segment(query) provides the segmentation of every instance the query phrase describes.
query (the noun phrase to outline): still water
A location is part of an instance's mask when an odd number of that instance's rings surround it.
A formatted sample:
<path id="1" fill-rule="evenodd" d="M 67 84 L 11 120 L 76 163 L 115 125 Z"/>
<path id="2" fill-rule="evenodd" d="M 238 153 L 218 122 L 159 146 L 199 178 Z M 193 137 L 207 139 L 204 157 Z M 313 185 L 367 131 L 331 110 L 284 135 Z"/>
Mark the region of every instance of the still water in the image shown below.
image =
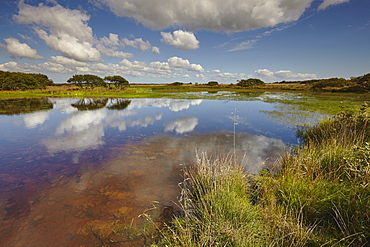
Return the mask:
<path id="1" fill-rule="evenodd" d="M 193 163 L 197 153 L 207 152 L 209 156 L 226 155 L 235 149 L 247 172 L 255 173 L 264 167 L 271 167 L 287 146 L 296 144 L 296 126 L 273 118 L 267 113 L 276 110 L 277 105 L 259 100 L 246 101 L 158 99 L 90 99 L 50 98 L 48 99 L 24 99 L 0 100 L 0 246 L 101 246 L 105 243 L 109 243 L 113 246 L 144 246 L 144 239 L 126 239 L 122 235 L 119 241 L 114 242 L 113 229 L 115 224 L 139 224 L 139 217 L 155 200 L 158 208 L 173 205 L 179 192 L 178 184 L 181 180 L 181 166 Z"/>

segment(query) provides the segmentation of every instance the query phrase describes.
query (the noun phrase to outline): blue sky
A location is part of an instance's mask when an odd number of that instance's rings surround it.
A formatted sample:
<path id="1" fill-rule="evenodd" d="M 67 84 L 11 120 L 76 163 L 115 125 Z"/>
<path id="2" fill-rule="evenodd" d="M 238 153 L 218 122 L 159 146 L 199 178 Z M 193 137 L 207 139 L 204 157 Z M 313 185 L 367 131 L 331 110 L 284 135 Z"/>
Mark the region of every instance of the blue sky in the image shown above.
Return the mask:
<path id="1" fill-rule="evenodd" d="M 44 1 L 32 0 L 0 0 L 0 70 L 40 73 L 46 74 L 55 82 L 64 82 L 75 74 L 95 74 L 103 77 L 109 75 L 121 75 L 131 82 L 170 83 L 175 81 L 204 83 L 213 80 L 223 83 L 236 83 L 237 79 L 259 78 L 266 82 L 320 78 L 361 76 L 370 72 L 370 0 L 364 0 L 165 0 L 48 0 Z"/>

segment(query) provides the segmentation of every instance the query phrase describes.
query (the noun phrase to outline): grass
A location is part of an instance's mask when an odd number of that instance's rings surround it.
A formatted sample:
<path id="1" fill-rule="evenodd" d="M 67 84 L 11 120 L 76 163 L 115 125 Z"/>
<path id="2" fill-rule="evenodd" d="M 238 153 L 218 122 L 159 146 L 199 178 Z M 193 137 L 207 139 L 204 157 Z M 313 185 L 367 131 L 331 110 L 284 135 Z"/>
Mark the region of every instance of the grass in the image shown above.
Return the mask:
<path id="1" fill-rule="evenodd" d="M 212 160 L 203 154 L 198 157 L 198 161 L 196 165 L 190 168 L 185 168 L 185 174 L 186 178 L 181 185 L 182 192 L 180 197 L 179 204 L 185 217 L 179 217 L 174 219 L 171 226 L 161 232 L 163 237 L 161 241 L 158 245 L 163 246 L 247 246 L 252 243 L 263 243 L 266 238 L 263 222 L 260 216 L 260 208 L 252 205 L 249 194 L 246 176 L 241 167 L 234 163 L 234 159 L 230 157 L 223 160 Z"/>
<path id="2" fill-rule="evenodd" d="M 279 161 L 280 170 L 275 174 L 265 171 L 253 177 L 245 173 L 232 156 L 226 158 L 210 159 L 204 154 L 200 155 L 196 164 L 184 170 L 185 179 L 181 186 L 182 191 L 179 202 L 183 214 L 174 218 L 164 229 L 160 228 L 161 238 L 155 246 L 368 246 L 370 242 L 370 143 L 369 108 L 365 103 L 358 113 L 342 113 L 328 120 L 324 120 L 318 124 L 299 133 L 305 144 L 295 148 Z"/>

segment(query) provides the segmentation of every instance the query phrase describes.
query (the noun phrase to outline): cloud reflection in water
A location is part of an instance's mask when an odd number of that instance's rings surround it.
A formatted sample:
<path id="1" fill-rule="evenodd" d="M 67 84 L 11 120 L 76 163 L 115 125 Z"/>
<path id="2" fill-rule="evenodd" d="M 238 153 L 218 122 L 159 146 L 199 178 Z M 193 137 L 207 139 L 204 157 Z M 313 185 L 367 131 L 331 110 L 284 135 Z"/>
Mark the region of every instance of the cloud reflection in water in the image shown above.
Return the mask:
<path id="1" fill-rule="evenodd" d="M 188 109 L 190 106 L 202 104 L 202 100 L 185 100 L 163 99 L 134 99 L 129 102 L 127 108 L 121 111 L 111 110 L 106 108 L 115 103 L 114 99 L 107 100 L 105 107 L 95 110 L 90 110 L 78 111 L 71 105 L 76 103 L 76 99 L 53 99 L 56 108 L 68 116 L 60 123 L 55 132 L 55 137 L 43 141 L 49 152 L 54 153 L 61 151 L 82 151 L 88 149 L 95 149 L 104 144 L 105 129 L 109 127 L 116 128 L 120 131 L 125 131 L 129 128 L 136 127 L 146 128 L 150 125 L 154 125 L 156 121 L 162 120 L 163 113 L 151 113 L 150 108 L 168 108 L 171 112 L 176 112 Z M 198 123 L 198 119 L 191 117 L 184 117 L 166 124 L 166 131 L 175 131 L 178 133 L 183 133 L 192 131 Z M 135 109 L 149 108 L 144 116 L 141 111 Z M 83 101 L 90 102 L 95 100 L 91 99 Z M 35 124 L 38 121 L 34 120 Z"/>
<path id="2" fill-rule="evenodd" d="M 23 117 L 23 118 L 25 125 L 26 128 L 31 129 L 43 124 L 48 118 L 49 120 L 49 112 L 36 112 L 34 113 L 28 114 Z"/>
<path id="3" fill-rule="evenodd" d="M 167 124 L 166 123 L 165 131 L 176 131 L 176 133 L 182 134 L 184 133 L 193 131 L 196 126 L 198 123 L 198 119 L 194 117 L 182 117 L 178 119 Z"/>

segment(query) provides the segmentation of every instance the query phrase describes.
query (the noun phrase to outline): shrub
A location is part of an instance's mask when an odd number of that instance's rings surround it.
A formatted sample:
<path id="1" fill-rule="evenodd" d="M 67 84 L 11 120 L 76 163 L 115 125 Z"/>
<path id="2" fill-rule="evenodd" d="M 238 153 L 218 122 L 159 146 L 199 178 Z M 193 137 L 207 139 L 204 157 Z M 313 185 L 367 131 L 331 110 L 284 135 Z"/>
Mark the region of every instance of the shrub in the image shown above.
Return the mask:
<path id="1" fill-rule="evenodd" d="M 258 85 L 263 85 L 265 84 L 262 80 L 253 78 L 252 78 L 245 80 L 246 79 L 237 80 L 238 83 L 235 85 L 243 87 L 248 87 Z"/>
<path id="2" fill-rule="evenodd" d="M 216 81 L 211 81 L 206 84 L 209 86 L 216 86 L 220 84 Z"/>

